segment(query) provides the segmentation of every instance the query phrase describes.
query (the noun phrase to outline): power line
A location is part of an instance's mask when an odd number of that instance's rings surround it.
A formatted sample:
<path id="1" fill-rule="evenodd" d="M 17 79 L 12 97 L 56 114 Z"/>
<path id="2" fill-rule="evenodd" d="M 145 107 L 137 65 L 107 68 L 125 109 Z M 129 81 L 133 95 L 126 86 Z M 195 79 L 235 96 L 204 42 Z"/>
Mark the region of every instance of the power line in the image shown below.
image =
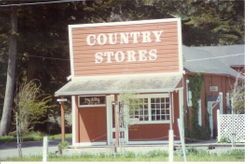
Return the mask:
<path id="1" fill-rule="evenodd" d="M 236 54 L 228 55 L 218 56 L 205 58 L 195 59 L 186 60 L 185 62 L 188 62 L 201 61 L 207 60 L 220 59 L 232 57 L 238 56 L 242 56 L 245 54 L 241 53 Z"/>
<path id="2" fill-rule="evenodd" d="M 51 57 L 45 56 L 31 55 L 25 55 L 25 57 L 29 57 L 38 58 L 42 58 L 52 60 L 57 60 L 64 61 L 68 61 L 71 59 L 67 58 L 61 58 Z"/>
<path id="3" fill-rule="evenodd" d="M 73 2 L 77 2 L 81 1 L 85 2 L 87 0 L 51 0 L 53 1 L 48 1 L 32 2 L 18 3 L 8 4 L 0 5 L 0 7 L 16 7 L 25 6 L 40 5 L 53 4 L 66 3 Z"/>

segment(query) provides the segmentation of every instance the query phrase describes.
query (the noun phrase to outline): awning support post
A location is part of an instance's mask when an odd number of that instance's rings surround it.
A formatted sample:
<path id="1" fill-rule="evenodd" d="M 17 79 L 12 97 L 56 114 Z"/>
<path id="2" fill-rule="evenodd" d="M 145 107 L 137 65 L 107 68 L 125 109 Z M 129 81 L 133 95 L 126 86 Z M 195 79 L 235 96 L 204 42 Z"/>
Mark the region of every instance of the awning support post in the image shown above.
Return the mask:
<path id="1" fill-rule="evenodd" d="M 64 106 L 64 102 L 65 102 L 68 100 L 64 98 L 60 98 L 62 99 L 57 99 L 57 101 L 58 101 L 60 105 L 61 117 L 61 142 L 64 142 L 65 140 L 65 117 Z"/>
<path id="2" fill-rule="evenodd" d="M 115 101 L 114 103 L 115 109 L 114 107 L 115 111 L 114 114 L 115 112 L 115 153 L 119 152 L 118 151 L 117 148 L 118 150 L 119 142 L 120 135 L 119 132 L 120 134 L 119 123 L 119 105 L 118 101 Z"/>
<path id="3" fill-rule="evenodd" d="M 173 120 L 172 116 L 173 118 L 173 113 L 172 108 L 173 110 L 173 104 L 174 106 L 172 99 L 173 101 L 173 93 L 170 93 L 170 122 L 169 137 L 169 153 L 168 151 L 169 155 L 169 162 L 173 162 L 173 158 L 174 144 L 174 137 L 173 124 Z"/>

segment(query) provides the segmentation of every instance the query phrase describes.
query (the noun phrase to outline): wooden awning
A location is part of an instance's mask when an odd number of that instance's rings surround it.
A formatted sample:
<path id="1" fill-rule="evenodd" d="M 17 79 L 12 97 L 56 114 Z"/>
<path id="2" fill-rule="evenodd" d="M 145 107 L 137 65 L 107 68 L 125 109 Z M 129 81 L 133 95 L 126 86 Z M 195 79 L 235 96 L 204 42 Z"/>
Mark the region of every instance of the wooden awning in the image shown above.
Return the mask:
<path id="1" fill-rule="evenodd" d="M 75 95 L 96 94 L 107 94 L 130 93 L 160 93 L 169 92 L 175 90 L 180 81 L 183 75 L 179 73 L 155 73 L 153 74 L 144 74 L 122 75 L 99 76 L 77 77 L 74 78 L 61 88 L 55 92 L 55 96 L 68 96 Z"/>

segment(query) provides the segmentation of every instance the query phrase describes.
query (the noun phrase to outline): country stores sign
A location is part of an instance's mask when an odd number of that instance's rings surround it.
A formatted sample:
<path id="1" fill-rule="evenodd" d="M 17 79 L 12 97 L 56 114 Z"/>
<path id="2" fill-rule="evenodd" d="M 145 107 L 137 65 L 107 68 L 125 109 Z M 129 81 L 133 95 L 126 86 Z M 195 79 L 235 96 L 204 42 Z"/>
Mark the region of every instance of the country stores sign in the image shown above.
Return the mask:
<path id="1" fill-rule="evenodd" d="M 172 18 L 170 19 L 149 20 L 139 21 L 122 22 L 74 25 L 70 25 L 69 28 L 71 67 L 72 75 L 77 76 L 99 75 L 116 74 L 146 73 L 165 72 L 182 72 L 181 37 L 180 20 L 176 18 Z"/>

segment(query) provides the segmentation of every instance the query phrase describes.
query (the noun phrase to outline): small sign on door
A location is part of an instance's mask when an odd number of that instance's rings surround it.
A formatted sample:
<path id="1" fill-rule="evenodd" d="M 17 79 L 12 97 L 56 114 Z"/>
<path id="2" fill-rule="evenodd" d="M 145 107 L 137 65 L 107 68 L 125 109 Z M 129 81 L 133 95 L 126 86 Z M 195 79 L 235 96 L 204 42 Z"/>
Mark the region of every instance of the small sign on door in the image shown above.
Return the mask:
<path id="1" fill-rule="evenodd" d="M 218 86 L 210 86 L 209 89 L 210 92 L 218 92 Z"/>

